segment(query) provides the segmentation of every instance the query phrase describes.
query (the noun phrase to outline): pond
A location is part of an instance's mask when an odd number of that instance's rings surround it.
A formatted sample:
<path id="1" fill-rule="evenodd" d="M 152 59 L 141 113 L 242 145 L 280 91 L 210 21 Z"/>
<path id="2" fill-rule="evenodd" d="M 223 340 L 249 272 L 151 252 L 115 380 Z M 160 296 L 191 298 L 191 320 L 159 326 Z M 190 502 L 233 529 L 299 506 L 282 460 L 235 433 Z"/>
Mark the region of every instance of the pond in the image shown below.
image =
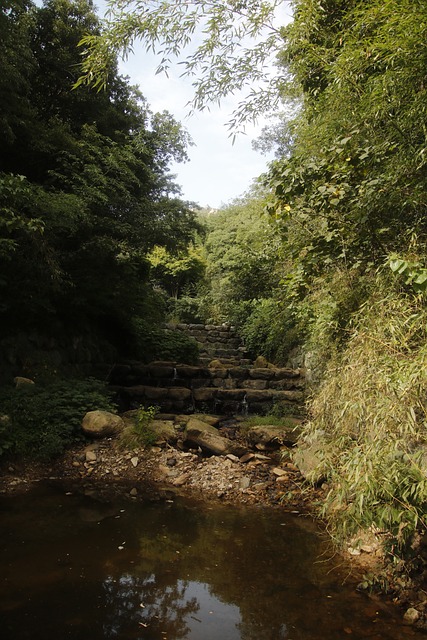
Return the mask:
<path id="1" fill-rule="evenodd" d="M 343 583 L 343 568 L 338 566 L 325 538 L 308 518 L 274 509 L 206 505 L 176 497 L 167 497 L 154 501 L 117 497 L 106 500 L 93 487 L 69 488 L 56 483 L 39 484 L 23 495 L 1 496 L 0 601 L 1 637 L 5 640 L 49 640 L 67 638 L 75 640 L 127 639 L 148 640 L 326 640 L 361 639 L 402 640 L 423 636 L 402 625 L 396 611 L 355 591 L 354 585 Z"/>

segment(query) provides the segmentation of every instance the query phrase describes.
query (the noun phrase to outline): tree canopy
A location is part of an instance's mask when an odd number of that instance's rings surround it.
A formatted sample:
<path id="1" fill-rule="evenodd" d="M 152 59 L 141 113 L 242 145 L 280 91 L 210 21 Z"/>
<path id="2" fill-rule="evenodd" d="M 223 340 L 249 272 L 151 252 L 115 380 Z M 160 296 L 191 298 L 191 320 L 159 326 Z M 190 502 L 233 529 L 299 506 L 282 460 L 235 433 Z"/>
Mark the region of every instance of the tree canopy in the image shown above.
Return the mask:
<path id="1" fill-rule="evenodd" d="M 154 245 L 164 245 L 173 250 L 186 247 L 195 232 L 195 216 L 189 204 L 179 199 L 180 191 L 168 169 L 172 160 L 186 161 L 186 148 L 191 142 L 187 133 L 168 112 L 153 114 L 141 93 L 118 74 L 117 65 L 112 62 L 105 91 L 98 93 L 85 86 L 72 90 L 79 75 L 80 54 L 77 45 L 85 33 L 99 33 L 99 24 L 91 0 L 46 0 L 40 9 L 29 2 L 13 3 L 0 9 L 0 124 L 2 135 L 0 154 L 0 263 L 0 316 L 4 336 L 20 330 L 59 333 L 98 332 L 118 344 L 129 334 L 132 318 L 146 312 L 147 286 L 149 267 L 146 254 Z"/>

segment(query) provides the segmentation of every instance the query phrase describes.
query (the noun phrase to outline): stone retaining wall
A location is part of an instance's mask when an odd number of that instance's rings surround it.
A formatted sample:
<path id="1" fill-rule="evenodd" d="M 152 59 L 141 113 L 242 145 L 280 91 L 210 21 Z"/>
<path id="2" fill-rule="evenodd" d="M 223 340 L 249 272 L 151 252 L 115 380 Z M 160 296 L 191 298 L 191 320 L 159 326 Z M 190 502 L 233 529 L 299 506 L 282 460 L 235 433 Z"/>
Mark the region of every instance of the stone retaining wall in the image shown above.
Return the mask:
<path id="1" fill-rule="evenodd" d="M 147 364 L 135 363 L 116 365 L 111 373 L 110 379 L 111 387 L 118 394 L 123 410 L 143 406 L 158 405 L 162 411 L 190 413 L 200 411 L 227 414 L 267 413 L 276 403 L 287 405 L 296 412 L 303 401 L 305 380 L 303 370 L 271 367 L 265 368 L 258 368 L 238 366 L 216 367 L 193 366 L 162 362 Z"/>
<path id="2" fill-rule="evenodd" d="M 207 363 L 213 359 L 217 359 L 230 364 L 247 365 L 251 362 L 248 358 L 246 349 L 243 344 L 234 327 L 226 323 L 219 325 L 189 324 L 174 324 L 170 323 L 165 327 L 171 330 L 178 331 L 192 338 L 197 342 L 200 353 L 200 363 Z"/>

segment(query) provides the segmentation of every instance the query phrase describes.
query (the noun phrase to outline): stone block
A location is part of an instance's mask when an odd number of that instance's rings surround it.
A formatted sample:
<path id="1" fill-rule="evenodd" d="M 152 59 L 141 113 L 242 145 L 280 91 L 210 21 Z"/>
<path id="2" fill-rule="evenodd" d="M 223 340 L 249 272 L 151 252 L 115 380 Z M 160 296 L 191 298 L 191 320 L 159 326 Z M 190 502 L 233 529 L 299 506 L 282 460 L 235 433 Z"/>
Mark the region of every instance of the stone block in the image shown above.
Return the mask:
<path id="1" fill-rule="evenodd" d="M 272 392 L 273 394 L 272 399 L 276 402 L 285 401 L 296 402 L 300 402 L 304 400 L 304 395 L 302 391 L 292 390 L 287 391 L 276 391 Z"/>
<path id="2" fill-rule="evenodd" d="M 163 366 L 151 365 L 149 367 L 149 371 L 152 378 L 155 380 L 166 378 L 173 378 L 174 374 L 174 367 L 169 365 Z"/>
<path id="3" fill-rule="evenodd" d="M 202 371 L 208 371 L 197 366 L 183 365 L 178 365 L 176 368 L 177 377 L 182 378 L 194 378 L 202 376 Z M 209 378 L 209 373 L 205 376 Z"/>
<path id="4" fill-rule="evenodd" d="M 147 400 L 158 401 L 164 399 L 168 396 L 168 391 L 170 391 L 166 388 L 154 387 L 145 386 L 145 397 Z"/>
<path id="5" fill-rule="evenodd" d="M 274 378 L 277 380 L 281 380 L 285 378 L 296 378 L 300 376 L 302 372 L 298 369 L 283 368 L 279 368 L 279 369 L 274 370 Z"/>
<path id="6" fill-rule="evenodd" d="M 208 402 L 213 400 L 217 395 L 218 389 L 210 387 L 209 388 L 204 387 L 193 390 L 193 397 L 196 402 Z"/>
<path id="7" fill-rule="evenodd" d="M 178 401 L 187 401 L 191 400 L 192 396 L 192 392 L 190 389 L 182 387 L 173 387 L 168 389 L 167 398 Z"/>
<path id="8" fill-rule="evenodd" d="M 271 401 L 272 397 L 272 392 L 268 390 L 253 390 L 250 389 L 246 390 L 242 390 L 245 395 L 246 393 L 246 400 L 249 404 L 249 405 L 253 402 L 266 402 Z"/>
<path id="9" fill-rule="evenodd" d="M 217 399 L 224 402 L 237 401 L 242 401 L 246 394 L 246 389 L 218 389 L 217 394 Z"/>
<path id="10" fill-rule="evenodd" d="M 256 379 L 270 380 L 270 379 L 274 378 L 275 374 L 275 370 L 274 369 L 266 368 L 254 368 L 249 370 L 249 374 L 251 378 Z"/>
<path id="11" fill-rule="evenodd" d="M 229 369 L 229 376 L 238 380 L 242 380 L 248 377 L 248 369 L 243 367 L 233 367 Z"/>
<path id="12" fill-rule="evenodd" d="M 240 387 L 255 390 L 264 390 L 268 388 L 269 384 L 270 383 L 266 380 L 245 380 L 240 383 Z"/>

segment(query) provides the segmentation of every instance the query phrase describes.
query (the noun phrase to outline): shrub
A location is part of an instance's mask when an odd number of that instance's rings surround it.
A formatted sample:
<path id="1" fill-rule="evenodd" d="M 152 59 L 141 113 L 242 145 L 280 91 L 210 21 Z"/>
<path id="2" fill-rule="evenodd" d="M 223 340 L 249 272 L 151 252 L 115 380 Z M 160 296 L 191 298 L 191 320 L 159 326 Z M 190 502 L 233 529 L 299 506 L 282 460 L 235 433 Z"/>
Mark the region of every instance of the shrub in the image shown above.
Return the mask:
<path id="1" fill-rule="evenodd" d="M 103 383 L 92 379 L 87 380 L 62 380 L 46 386 L 33 385 L 17 388 L 4 388 L 0 390 L 0 413 L 8 416 L 9 420 L 2 421 L 0 427 L 0 455 L 6 451 L 21 457 L 39 460 L 48 460 L 62 453 L 68 445 L 80 438 L 82 418 L 87 411 L 99 409 L 114 411 L 114 405 L 108 396 Z"/>
<path id="2" fill-rule="evenodd" d="M 137 346 L 135 355 L 146 362 L 157 360 L 175 361 L 189 364 L 193 364 L 197 363 L 199 353 L 198 346 L 195 340 L 177 331 L 158 328 L 154 328 L 145 324 L 143 320 L 136 320 L 135 323 L 137 335 Z"/>
<path id="3" fill-rule="evenodd" d="M 158 407 L 152 406 L 145 409 L 141 408 L 137 410 L 133 424 L 125 428 L 120 438 L 121 445 L 127 448 L 132 448 L 142 446 L 151 446 L 155 444 L 157 440 L 157 436 L 151 425 L 153 419 L 158 411 Z"/>
<path id="4" fill-rule="evenodd" d="M 311 404 L 311 420 L 305 431 L 307 442 L 314 433 L 322 433 L 323 448 L 317 466 L 313 471 L 313 477 L 326 477 L 329 487 L 322 513 L 328 520 L 331 531 L 340 542 L 368 528 L 389 532 L 393 552 L 402 551 L 419 526 L 426 528 L 427 494 L 427 406 L 427 310 L 422 298 L 391 289 L 389 281 L 383 276 L 378 276 L 376 289 L 355 319 L 353 333 L 342 354 L 336 356 L 331 362 L 324 382 Z"/>

